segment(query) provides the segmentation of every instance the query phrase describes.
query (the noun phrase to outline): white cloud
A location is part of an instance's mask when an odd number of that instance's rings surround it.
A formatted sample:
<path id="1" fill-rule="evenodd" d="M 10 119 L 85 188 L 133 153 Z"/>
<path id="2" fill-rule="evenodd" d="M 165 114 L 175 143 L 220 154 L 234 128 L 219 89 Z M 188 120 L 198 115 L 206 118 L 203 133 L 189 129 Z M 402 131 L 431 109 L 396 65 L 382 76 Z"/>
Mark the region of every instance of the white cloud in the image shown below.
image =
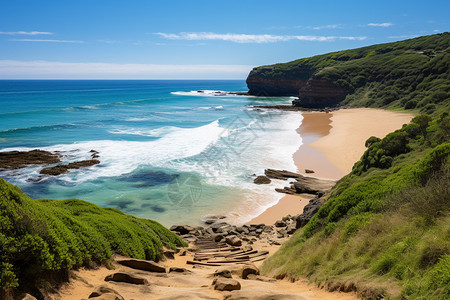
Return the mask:
<path id="1" fill-rule="evenodd" d="M 84 43 L 84 41 L 72 40 L 64 40 L 46 39 L 10 39 L 10 41 L 21 42 L 42 42 L 61 43 L 75 43 L 77 44 Z"/>
<path id="2" fill-rule="evenodd" d="M 28 31 L 22 31 L 10 32 L 6 32 L 0 31 L 0 34 L 5 35 L 33 35 L 31 36 L 38 35 L 53 35 L 53 33 L 51 32 L 32 31 L 26 32 Z"/>
<path id="3" fill-rule="evenodd" d="M 114 40 L 104 39 L 100 39 L 102 40 L 98 40 L 96 41 L 100 43 L 111 44 L 120 43 L 120 41 Z"/>
<path id="4" fill-rule="evenodd" d="M 332 25 L 316 26 L 311 28 L 315 30 L 326 29 L 334 29 L 340 27 L 340 25 L 338 24 L 330 24 Z"/>
<path id="5" fill-rule="evenodd" d="M 253 66 L 245 65 L 176 65 L 142 64 L 91 63 L 77 63 L 42 61 L 30 61 L 0 60 L 0 78 L 5 79 L 31 79 L 44 78 L 77 79 L 128 79 L 128 78 L 141 79 L 241 79 L 246 77 Z"/>
<path id="6" fill-rule="evenodd" d="M 177 34 L 171 33 L 155 33 L 163 38 L 171 40 L 213 40 L 228 41 L 238 43 L 269 43 L 294 40 L 311 41 L 323 41 L 346 40 L 364 40 L 367 38 L 363 36 L 356 37 L 352 36 L 318 36 L 296 35 L 278 35 L 262 34 L 258 35 L 250 34 L 232 34 L 234 33 L 221 34 L 209 32 L 204 32 L 192 33 L 182 32 Z"/>
<path id="7" fill-rule="evenodd" d="M 394 25 L 395 24 L 388 22 L 384 22 L 386 23 L 371 23 L 367 24 L 367 26 L 380 27 L 389 27 Z"/>

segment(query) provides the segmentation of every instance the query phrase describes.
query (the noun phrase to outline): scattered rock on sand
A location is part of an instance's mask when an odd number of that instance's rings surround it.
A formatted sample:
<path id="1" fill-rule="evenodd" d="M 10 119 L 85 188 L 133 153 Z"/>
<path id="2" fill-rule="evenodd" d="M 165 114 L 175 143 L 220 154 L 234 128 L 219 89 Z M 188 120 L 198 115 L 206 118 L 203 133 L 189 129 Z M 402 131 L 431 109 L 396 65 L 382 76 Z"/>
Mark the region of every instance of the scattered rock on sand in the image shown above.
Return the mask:
<path id="1" fill-rule="evenodd" d="M 232 278 L 232 274 L 230 270 L 226 269 L 218 269 L 218 271 L 217 269 L 213 275 L 215 277 Z"/>
<path id="2" fill-rule="evenodd" d="M 167 250 L 164 250 L 163 254 L 165 258 L 170 259 L 174 259 L 175 255 L 175 251 L 174 250 L 170 250 L 166 249 Z"/>
<path id="3" fill-rule="evenodd" d="M 88 298 L 90 298 L 100 299 L 101 296 L 105 296 L 101 298 L 103 299 L 109 299 L 124 300 L 124 298 L 116 291 L 115 290 L 104 285 L 100 285 L 102 286 L 99 286 L 90 294 Z"/>
<path id="4" fill-rule="evenodd" d="M 271 183 L 271 181 L 268 177 L 264 176 L 258 176 L 254 179 L 254 183 L 257 184 L 267 184 Z"/>
<path id="5" fill-rule="evenodd" d="M 294 234 L 297 228 L 296 225 L 292 224 L 291 226 L 290 224 L 287 228 L 286 232 L 289 236 L 290 235 Z"/>
<path id="6" fill-rule="evenodd" d="M 305 173 L 315 173 L 315 171 L 310 169 L 305 169 Z"/>
<path id="7" fill-rule="evenodd" d="M 243 279 L 247 279 L 250 274 L 258 275 L 260 274 L 259 269 L 255 266 L 251 264 L 244 264 L 239 270 L 239 277 Z"/>
<path id="8" fill-rule="evenodd" d="M 145 279 L 134 275 L 134 274 L 123 272 L 119 272 L 112 274 L 105 277 L 105 281 L 125 282 L 126 283 L 142 285 L 143 284 L 148 284 L 148 281 Z"/>
<path id="9" fill-rule="evenodd" d="M 181 235 L 184 235 L 189 233 L 195 230 L 195 228 L 191 226 L 187 225 L 174 225 L 170 227 L 170 230 L 176 232 Z"/>
<path id="10" fill-rule="evenodd" d="M 175 272 L 178 273 L 192 273 L 191 271 L 185 268 L 175 267 L 170 267 L 169 269 L 169 273 Z"/>
<path id="11" fill-rule="evenodd" d="M 276 279 L 264 276 L 253 274 L 248 274 L 247 279 L 250 280 L 254 280 L 266 282 L 275 282 L 276 280 Z"/>
<path id="12" fill-rule="evenodd" d="M 226 239 L 226 243 L 232 246 L 241 246 L 242 244 L 241 238 L 240 240 L 237 236 L 228 236 Z"/>
<path id="13" fill-rule="evenodd" d="M 284 227 L 286 226 L 286 222 L 282 220 L 277 220 L 279 221 L 276 221 L 274 225 L 276 226 L 274 227 Z"/>
<path id="14" fill-rule="evenodd" d="M 160 265 L 159 264 L 152 261 L 135 259 L 124 259 L 120 260 L 117 260 L 117 263 L 131 268 L 136 269 L 153 272 L 164 273 L 166 272 L 166 268 L 164 266 Z"/>
<path id="15" fill-rule="evenodd" d="M 212 284 L 215 290 L 224 291 L 228 291 L 239 290 L 241 289 L 241 285 L 238 280 L 233 279 L 218 277 L 213 280 Z"/>
<path id="16" fill-rule="evenodd" d="M 214 235 L 214 238 L 213 238 L 215 242 L 220 242 L 224 237 L 224 236 L 220 234 L 218 234 Z"/>

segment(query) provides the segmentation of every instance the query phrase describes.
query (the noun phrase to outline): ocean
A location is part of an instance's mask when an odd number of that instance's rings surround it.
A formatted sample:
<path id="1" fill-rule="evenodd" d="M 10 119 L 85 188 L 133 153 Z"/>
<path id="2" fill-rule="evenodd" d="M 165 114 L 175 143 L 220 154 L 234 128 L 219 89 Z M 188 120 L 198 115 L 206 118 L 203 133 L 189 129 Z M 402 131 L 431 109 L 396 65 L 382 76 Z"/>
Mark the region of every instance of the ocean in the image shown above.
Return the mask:
<path id="1" fill-rule="evenodd" d="M 237 80 L 230 81 L 120 80 L 0 80 L 0 151 L 40 149 L 50 151 L 60 151 L 63 163 L 90 159 L 92 150 L 98 151 L 100 164 L 56 176 L 43 176 L 38 173 L 43 166 L 33 166 L 11 171 L 0 171 L 1 177 L 18 186 L 32 198 L 49 198 L 56 199 L 79 198 L 104 207 L 112 207 L 136 216 L 153 219 L 167 226 L 176 223 L 198 224 L 207 214 L 226 214 L 230 222 L 241 223 L 248 221 L 278 201 L 283 195 L 274 191 L 274 185 L 257 185 L 253 183 L 254 175 L 262 175 L 265 168 L 296 170 L 292 156 L 301 144 L 301 139 L 296 130 L 302 122 L 299 113 L 254 109 L 252 105 L 291 103 L 289 97 L 257 97 L 236 95 L 225 93 L 247 91 L 245 81 Z"/>

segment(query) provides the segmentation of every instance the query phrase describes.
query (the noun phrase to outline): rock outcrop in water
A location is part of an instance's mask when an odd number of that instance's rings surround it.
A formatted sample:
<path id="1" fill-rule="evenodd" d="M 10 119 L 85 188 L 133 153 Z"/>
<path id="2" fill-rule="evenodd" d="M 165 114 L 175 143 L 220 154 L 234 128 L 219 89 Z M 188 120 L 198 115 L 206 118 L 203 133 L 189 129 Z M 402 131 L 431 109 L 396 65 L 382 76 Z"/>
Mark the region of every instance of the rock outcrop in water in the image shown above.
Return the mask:
<path id="1" fill-rule="evenodd" d="M 64 153 L 59 151 L 51 152 L 38 149 L 28 151 L 18 151 L 0 152 L 0 170 L 15 170 L 36 165 L 52 165 L 57 163 L 61 163 L 61 158 L 65 156 Z M 95 165 L 100 163 L 99 159 L 99 152 L 95 150 L 90 150 L 89 153 L 92 159 L 77 161 L 66 164 L 61 164 L 41 169 L 39 173 L 43 175 L 57 176 L 68 172 L 73 169 L 78 169 Z M 33 182 L 38 182 L 43 178 L 41 176 L 36 179 L 30 178 L 26 181 Z"/>
<path id="2" fill-rule="evenodd" d="M 92 160 L 86 160 L 74 162 L 64 165 L 59 165 L 52 167 L 45 168 L 40 171 L 40 174 L 56 176 L 59 175 L 69 172 L 70 169 L 79 169 L 79 168 L 92 166 L 100 163 L 100 161 L 95 159 L 90 159 Z"/>
<path id="3" fill-rule="evenodd" d="M 275 190 L 282 193 L 291 194 L 323 194 L 329 191 L 337 182 L 333 180 L 323 179 L 312 177 L 306 176 L 296 173 L 284 170 L 266 169 L 265 171 L 265 175 L 270 178 L 282 180 L 286 180 L 291 178 L 297 180 L 290 183 L 290 187 L 285 187 L 282 189 L 276 188 Z"/>
<path id="4" fill-rule="evenodd" d="M 36 149 L 37 150 L 25 151 L 18 151 L 0 152 L 0 169 L 13 170 L 22 168 L 26 167 L 30 165 L 47 165 L 61 162 L 59 154 L 47 151 Z"/>

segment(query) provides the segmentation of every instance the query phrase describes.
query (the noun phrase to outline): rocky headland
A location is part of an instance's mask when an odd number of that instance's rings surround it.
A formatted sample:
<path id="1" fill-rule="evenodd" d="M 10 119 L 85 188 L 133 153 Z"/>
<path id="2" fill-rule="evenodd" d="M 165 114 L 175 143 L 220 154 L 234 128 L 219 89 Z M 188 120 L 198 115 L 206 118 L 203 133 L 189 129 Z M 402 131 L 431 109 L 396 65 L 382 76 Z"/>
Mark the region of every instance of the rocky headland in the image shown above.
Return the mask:
<path id="1" fill-rule="evenodd" d="M 255 67 L 250 73 L 246 80 L 250 95 L 261 96 L 296 96 L 299 98 L 293 101 L 293 106 L 304 108 L 321 108 L 337 106 L 345 97 L 350 91 L 343 88 L 330 81 L 316 78 L 317 69 L 302 66 L 290 72 L 279 73 L 270 66 Z"/>

